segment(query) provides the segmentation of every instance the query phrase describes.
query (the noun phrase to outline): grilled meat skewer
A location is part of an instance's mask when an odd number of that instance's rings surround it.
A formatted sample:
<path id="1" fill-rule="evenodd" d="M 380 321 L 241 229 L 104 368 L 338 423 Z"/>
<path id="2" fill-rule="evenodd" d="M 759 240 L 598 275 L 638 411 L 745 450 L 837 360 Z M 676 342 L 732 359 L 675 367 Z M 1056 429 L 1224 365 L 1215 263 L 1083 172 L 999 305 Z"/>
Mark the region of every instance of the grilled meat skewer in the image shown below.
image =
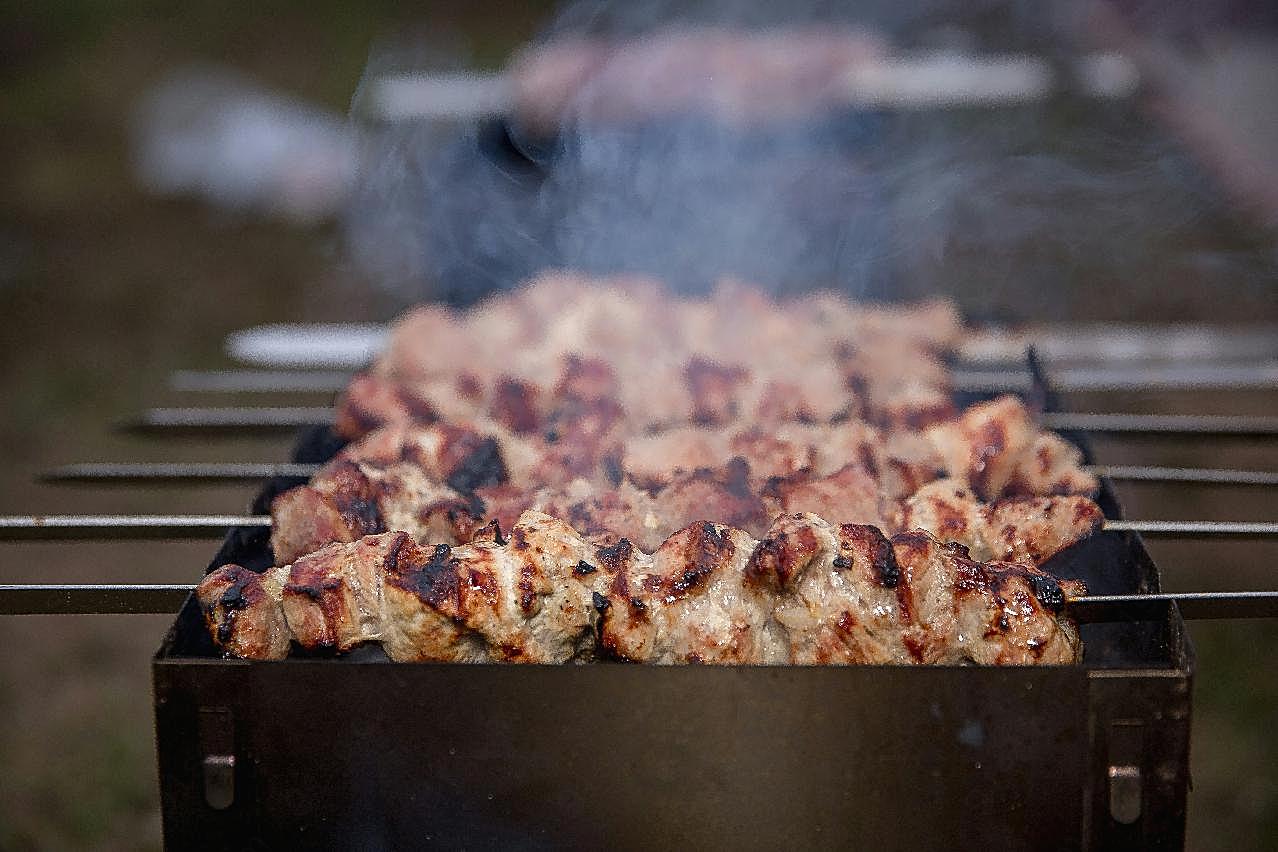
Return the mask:
<path id="1" fill-rule="evenodd" d="M 260 575 L 231 564 L 213 571 L 196 591 L 214 641 L 228 654 L 253 659 L 282 659 L 293 642 L 310 651 L 345 651 L 365 642 L 380 642 L 393 661 L 496 661 L 560 663 L 602 655 L 640 662 L 768 664 L 801 663 L 1067 663 L 1077 661 L 1080 647 L 1075 626 L 1061 614 L 1066 588 L 1033 565 L 972 560 L 963 545 L 942 543 L 921 530 L 886 538 L 873 526 L 833 525 L 809 513 L 781 517 L 760 541 L 739 529 L 699 521 L 672 535 L 650 556 L 623 539 L 612 545 L 594 545 L 562 522 L 541 513 L 525 512 L 505 539 L 494 524 L 460 547 L 418 545 L 405 533 L 386 533 L 330 546 Z"/>
<path id="2" fill-rule="evenodd" d="M 278 562 L 289 562 L 332 541 L 350 541 L 385 530 L 408 530 L 418 541 L 463 544 L 490 518 L 510 527 L 525 509 L 536 509 L 567 521 L 584 535 L 626 537 L 649 551 L 690 522 L 705 516 L 760 536 L 775 515 L 806 511 L 840 522 L 868 523 L 897 531 L 918 527 L 959 540 L 983 554 L 996 554 L 982 539 L 962 536 L 991 522 L 987 513 L 958 525 L 954 514 L 987 512 L 975 500 L 982 490 L 997 502 L 1018 495 L 1065 495 L 1037 505 L 1007 503 L 996 511 L 1014 539 L 1023 511 L 1054 512 L 1061 520 L 1048 523 L 1067 541 L 1100 514 L 1082 495 L 1094 490 L 1096 479 L 1082 470 L 1078 451 L 1055 436 L 1038 431 L 1020 401 L 1007 397 L 969 407 L 956 421 L 936 425 L 921 433 L 898 432 L 887 435 L 859 421 L 827 426 L 784 423 L 774 431 L 689 428 L 632 438 L 605 450 L 595 438 L 561 438 L 556 444 L 495 429 L 496 437 L 444 424 L 385 427 L 352 444 L 303 487 L 282 494 L 274 503 L 272 541 Z M 1003 548 L 1000 558 L 1041 559 L 1060 547 L 1050 543 L 1036 552 Z M 948 470 L 959 478 L 930 489 L 925 485 Z"/>
<path id="3" fill-rule="evenodd" d="M 953 347 L 962 329 L 952 306 L 939 302 L 895 309 L 854 306 L 828 293 L 781 303 L 739 283 L 725 282 L 710 299 L 675 299 L 652 280 L 623 277 L 594 282 L 568 273 L 549 273 L 520 290 L 461 313 L 433 305 L 412 310 L 393 327 L 387 349 L 370 371 L 353 379 L 338 404 L 337 429 L 343 436 L 354 439 L 382 425 L 400 422 L 495 422 L 518 434 L 546 433 L 574 423 L 583 407 L 619 421 L 627 434 L 679 425 L 772 424 L 789 421 L 824 423 L 853 415 L 890 428 L 918 428 L 952 416 L 951 389 L 941 354 Z"/>

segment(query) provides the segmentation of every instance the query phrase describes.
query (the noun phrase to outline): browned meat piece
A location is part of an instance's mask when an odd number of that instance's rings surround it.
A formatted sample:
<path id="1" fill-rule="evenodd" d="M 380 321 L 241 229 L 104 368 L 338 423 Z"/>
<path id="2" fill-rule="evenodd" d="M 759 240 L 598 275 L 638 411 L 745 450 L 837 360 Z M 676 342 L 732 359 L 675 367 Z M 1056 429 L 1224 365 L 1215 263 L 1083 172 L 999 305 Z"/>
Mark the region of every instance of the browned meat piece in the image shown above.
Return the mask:
<path id="1" fill-rule="evenodd" d="M 455 491 L 469 493 L 480 487 L 501 484 L 509 479 L 501 445 L 496 438 L 470 428 L 438 423 L 427 426 L 400 423 L 373 432 L 342 450 L 338 457 L 387 468 L 401 462 L 410 463 L 431 479 L 447 485 Z"/>
<path id="2" fill-rule="evenodd" d="M 215 643 L 229 655 L 242 658 L 269 660 L 286 658 L 289 651 L 291 636 L 280 605 L 281 581 L 277 570 L 266 574 L 260 574 L 234 564 L 228 564 L 217 569 L 206 576 L 197 588 L 196 597 Z"/>
<path id="3" fill-rule="evenodd" d="M 769 617 L 773 601 L 767 591 L 747 584 L 745 566 L 756 543 L 745 532 L 700 521 L 672 535 L 647 559 L 626 540 L 599 552 L 599 559 L 614 575 L 599 631 L 601 647 L 610 655 L 629 661 L 664 664 L 681 663 L 778 663 L 787 661 L 784 637 Z"/>
<path id="4" fill-rule="evenodd" d="M 1008 498 L 989 504 L 982 503 L 963 482 L 945 478 L 926 485 L 901 504 L 893 526 L 900 531 L 923 529 L 943 540 L 962 543 L 978 561 L 997 560 L 1040 564 L 1062 550 L 1090 535 L 1103 524 L 1103 514 L 1094 501 L 1080 495 L 1034 498 Z"/>
<path id="5" fill-rule="evenodd" d="M 766 527 L 769 519 L 768 510 L 763 501 L 749 486 L 749 467 L 742 459 L 734 459 L 718 470 L 699 469 L 690 474 L 674 478 L 667 486 L 654 494 L 651 511 L 657 519 L 656 527 L 663 538 L 697 520 L 712 518 L 723 524 L 757 532 Z"/>
<path id="6" fill-rule="evenodd" d="M 748 463 L 752 488 L 762 490 L 769 480 L 799 475 L 828 476 L 854 464 L 876 481 L 890 500 L 907 495 L 941 474 L 941 461 L 932 445 L 918 433 L 892 433 L 885 439 L 879 431 L 859 420 L 832 424 L 782 423 L 771 429 L 730 427 L 722 429 L 684 427 L 628 438 L 622 446 L 620 463 L 623 475 L 653 492 L 678 474 L 702 468 L 718 468 L 736 456 Z"/>
<path id="7" fill-rule="evenodd" d="M 272 523 L 271 543 L 277 564 L 286 564 L 331 542 L 352 542 L 363 536 L 394 529 L 409 532 L 420 541 L 455 543 L 467 542 L 481 518 L 482 508 L 475 500 L 430 478 L 416 465 L 404 462 L 380 467 L 339 457 L 316 474 L 308 485 L 286 491 L 275 499 L 271 507 Z"/>
<path id="8" fill-rule="evenodd" d="M 1095 533 L 1104 523 L 1103 513 L 1093 501 L 1079 495 L 1066 495 L 1057 497 L 1006 498 L 990 505 L 986 511 L 985 541 L 992 559 L 1022 563 L 1042 564 L 1058 552 Z"/>
<path id="9" fill-rule="evenodd" d="M 541 503 L 538 491 L 531 492 L 527 489 L 510 483 L 500 485 L 484 487 L 476 490 L 475 496 L 483 505 L 482 515 L 489 521 L 496 521 L 502 529 L 511 529 L 523 512 Z M 553 489 L 546 489 L 546 493 L 558 493 Z"/>
<path id="10" fill-rule="evenodd" d="M 408 311 L 396 320 L 391 329 L 386 350 L 379 359 L 386 367 L 386 374 L 405 381 L 421 381 L 454 375 L 459 365 L 474 363 L 481 354 L 480 343 L 466 323 L 462 321 L 457 313 L 439 305 L 421 305 Z"/>
<path id="11" fill-rule="evenodd" d="M 646 489 L 657 490 L 668 481 L 671 476 L 693 471 L 699 468 L 710 468 L 721 464 L 733 455 L 728 431 L 686 426 L 668 430 L 633 436 L 624 442 L 619 463 L 621 471 L 629 480 Z"/>
<path id="12" fill-rule="evenodd" d="M 411 630 L 395 635 L 386 648 L 392 659 L 468 659 L 477 653 L 484 659 L 513 662 L 562 663 L 593 649 L 592 629 L 598 614 L 593 601 L 595 587 L 607 585 L 596 564 L 587 561 L 595 551 L 565 524 L 538 513 L 527 513 L 512 530 L 506 543 L 484 542 L 454 549 L 436 545 L 428 562 L 402 561 L 387 575 L 387 610 L 408 615 L 390 619 L 395 623 L 428 623 L 437 613 L 474 634 L 461 644 L 460 657 L 441 656 L 437 643 L 427 654 L 419 653 L 420 644 Z"/>
<path id="13" fill-rule="evenodd" d="M 380 536 L 368 536 L 346 545 L 330 545 L 300 557 L 289 567 L 282 588 L 282 607 L 285 619 L 295 641 L 308 650 L 331 650 L 345 652 L 363 643 L 382 639 L 384 618 L 382 579 L 382 566 L 396 539 L 394 534 Z"/>
<path id="14" fill-rule="evenodd" d="M 1039 496 L 1072 494 L 1083 495 L 1095 495 L 1099 488 L 1099 481 L 1094 475 L 1084 469 L 1082 454 L 1080 450 L 1057 435 L 1050 433 L 1039 433 L 1025 456 L 1021 458 L 1011 479 L 1004 489 L 1004 493 L 1009 496 L 1035 495 Z"/>
<path id="15" fill-rule="evenodd" d="M 813 515 L 798 514 L 778 518 L 754 551 L 746 571 L 758 580 L 765 582 L 779 592 L 774 617 L 787 634 L 790 661 L 799 664 L 831 664 L 912 663 L 916 660 L 905 644 L 905 628 L 910 612 L 903 608 L 899 597 L 900 575 L 890 543 L 876 527 L 854 524 L 834 526 Z"/>
<path id="16" fill-rule="evenodd" d="M 626 537 L 644 550 L 651 552 L 675 531 L 705 517 L 718 518 L 733 526 L 757 532 L 766 527 L 768 516 L 765 503 L 748 488 L 748 469 L 738 460 L 719 470 L 702 469 L 677 476 L 662 488 L 649 493 L 625 481 L 615 488 L 603 489 L 585 488 L 560 490 L 547 489 L 536 493 L 529 507 L 566 521 L 582 534 L 597 541 L 610 543 Z"/>
<path id="17" fill-rule="evenodd" d="M 947 421 L 955 416 L 955 408 L 948 390 L 920 384 L 913 384 L 904 386 L 885 396 L 879 401 L 867 405 L 865 418 L 889 430 L 918 430 Z"/>
<path id="18" fill-rule="evenodd" d="M 876 528 L 856 525 L 833 526 L 810 514 L 780 518 L 757 548 L 747 570 L 780 591 L 775 616 L 789 638 L 791 659 L 799 663 L 959 663 L 1004 664 L 1071 663 L 1077 660 L 1080 646 L 1075 625 L 1058 616 L 1067 592 L 1053 577 L 1029 565 L 974 562 L 960 544 L 944 545 L 923 531 L 902 533 L 887 541 Z M 1083 589 L 1071 585 L 1070 594 L 1081 594 Z"/>
<path id="19" fill-rule="evenodd" d="M 462 662 L 484 662 L 490 658 L 482 636 L 466 627 L 458 615 L 466 609 L 492 605 L 500 599 L 497 581 L 485 549 L 471 570 L 464 571 L 449 545 L 419 546 L 403 533 L 391 534 L 384 563 L 384 620 L 382 646 L 391 660 L 402 662 L 431 661 Z"/>
<path id="20" fill-rule="evenodd" d="M 1063 493 L 1094 494 L 1098 487 L 1098 480 L 1081 469 L 1081 454 L 1054 435 L 1040 435 L 1025 405 L 1016 397 L 1004 396 L 991 401 L 970 406 L 958 420 L 937 425 L 928 430 L 927 436 L 935 446 L 951 476 L 964 479 L 982 499 L 993 499 L 1004 494 L 1056 494 Z"/>
<path id="21" fill-rule="evenodd" d="M 609 586 L 609 576 L 598 566 L 595 550 L 563 522 L 532 512 L 525 514 L 503 541 L 495 530 L 466 547 L 420 546 L 402 531 L 365 537 L 357 542 L 332 544 L 261 576 L 230 565 L 208 576 L 197 591 L 215 642 L 229 654 L 254 658 L 283 658 L 291 640 L 308 649 L 346 651 L 364 642 L 381 642 L 390 658 L 397 661 L 507 661 L 560 663 L 594 650 L 593 626 L 598 616 L 595 594 Z"/>
<path id="22" fill-rule="evenodd" d="M 650 494 L 626 482 L 617 488 L 607 489 L 545 489 L 525 499 L 525 508 L 531 508 L 567 522 L 580 534 L 594 541 L 613 544 L 618 538 L 627 537 L 650 551 L 666 537 L 654 512 L 656 501 Z"/>
<path id="23" fill-rule="evenodd" d="M 412 387 L 378 375 L 363 373 L 354 377 L 338 400 L 334 427 L 337 434 L 348 439 L 354 439 L 387 424 L 415 423 L 431 423 L 438 419 L 438 412 L 429 402 L 415 394 Z"/>
<path id="24" fill-rule="evenodd" d="M 1033 445 L 1036 429 L 1028 411 L 1019 400 L 1007 396 L 969 407 L 958 420 L 934 426 L 928 433 L 942 457 L 951 476 L 962 479 L 983 499 L 992 499 L 1000 494 L 1013 477 L 1021 458 Z"/>
<path id="25" fill-rule="evenodd" d="M 803 512 L 815 514 L 837 523 L 853 522 L 883 526 L 884 512 L 880 486 L 876 479 L 856 462 L 828 475 L 818 475 L 807 471 L 771 480 L 764 490 L 771 516 Z"/>
<path id="26" fill-rule="evenodd" d="M 992 665 L 1064 664 L 1078 661 L 1081 647 L 1075 624 L 1058 615 L 1066 599 L 1086 591 L 1077 582 L 1063 586 L 1050 575 L 1029 565 L 974 561 L 960 544 L 943 544 L 922 531 L 900 533 L 891 539 L 900 574 L 898 598 L 910 614 L 913 629 L 907 632 L 906 644 L 919 663 L 972 663 Z"/>
<path id="27" fill-rule="evenodd" d="M 720 364 L 697 356 L 689 360 L 685 368 L 684 377 L 692 403 L 691 418 L 693 422 L 705 425 L 720 424 L 735 420 L 741 412 L 738 398 L 739 388 L 749 380 L 749 372 L 741 366 Z"/>
<path id="28" fill-rule="evenodd" d="M 886 439 L 878 458 L 880 483 L 885 499 L 899 500 L 912 494 L 927 483 L 941 477 L 944 473 L 943 464 L 931 443 L 922 434 L 915 432 L 892 432 Z"/>
<path id="29" fill-rule="evenodd" d="M 314 476 L 308 485 L 287 491 L 275 498 L 271 508 L 272 522 L 271 543 L 277 564 L 285 564 L 330 542 L 349 542 L 385 529 L 377 499 L 378 488 L 358 463 L 336 459 Z"/>
<path id="30" fill-rule="evenodd" d="M 892 332 L 871 331 L 840 344 L 835 351 L 847 384 L 855 393 L 855 408 L 852 413 L 888 430 L 918 430 L 953 417 L 955 413 L 948 371 L 938 352 L 930 346 Z"/>
<path id="31" fill-rule="evenodd" d="M 613 368 L 606 362 L 597 358 L 587 359 L 573 352 L 564 357 L 562 371 L 552 391 L 553 399 L 559 404 L 569 401 L 577 401 L 586 402 L 615 399 L 620 390 L 618 378 Z"/>

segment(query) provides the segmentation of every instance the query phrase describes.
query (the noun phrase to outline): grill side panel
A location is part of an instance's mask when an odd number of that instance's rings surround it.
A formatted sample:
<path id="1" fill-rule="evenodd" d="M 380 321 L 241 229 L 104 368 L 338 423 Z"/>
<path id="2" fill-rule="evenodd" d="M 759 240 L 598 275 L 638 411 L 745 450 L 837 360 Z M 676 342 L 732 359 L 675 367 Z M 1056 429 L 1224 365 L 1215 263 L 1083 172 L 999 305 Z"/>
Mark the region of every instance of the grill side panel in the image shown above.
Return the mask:
<path id="1" fill-rule="evenodd" d="M 415 848 L 429 842 L 448 847 L 699 848 L 1068 849 L 1084 843 L 1086 796 L 1067 793 L 1091 789 L 1086 674 L 1078 667 L 1032 669 L 916 668 L 664 668 L 609 665 L 556 667 L 347 664 L 318 660 L 218 665 L 192 660 L 158 660 L 155 671 L 166 841 L 171 848 Z M 229 710 L 236 733 L 235 801 L 224 811 L 205 803 L 199 728 L 205 706 Z"/>

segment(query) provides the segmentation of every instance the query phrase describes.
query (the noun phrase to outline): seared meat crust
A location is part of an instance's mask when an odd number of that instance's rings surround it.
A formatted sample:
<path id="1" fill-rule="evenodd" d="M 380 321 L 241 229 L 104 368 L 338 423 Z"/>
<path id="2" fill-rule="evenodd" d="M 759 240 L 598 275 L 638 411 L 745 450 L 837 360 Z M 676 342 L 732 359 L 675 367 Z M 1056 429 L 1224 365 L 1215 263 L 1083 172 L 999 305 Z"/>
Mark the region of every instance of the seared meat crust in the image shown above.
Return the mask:
<path id="1" fill-rule="evenodd" d="M 1060 612 L 1066 595 L 1083 593 L 1029 564 L 974 561 L 966 548 L 917 530 L 886 538 L 875 526 L 829 523 L 812 514 L 782 515 L 759 541 L 742 530 L 699 520 L 670 536 L 650 556 L 625 538 L 610 544 L 593 543 L 551 516 L 526 511 L 506 538 L 492 525 L 467 546 L 419 545 L 401 531 L 331 545 L 260 575 L 229 565 L 206 576 L 196 592 L 214 641 L 229 655 L 274 660 L 286 655 L 291 641 L 310 651 L 343 652 L 365 642 L 379 642 L 393 661 L 421 661 L 562 663 L 602 655 L 635 662 L 745 664 L 824 663 L 1067 663 L 1077 660 L 1080 648 L 1075 626 Z"/>
<path id="2" fill-rule="evenodd" d="M 1041 564 L 1061 550 L 1090 535 L 1103 524 L 1103 514 L 1097 505 L 1088 498 L 1077 495 L 1055 497 L 1007 498 L 987 504 L 980 502 L 964 483 L 949 478 L 928 484 L 903 502 L 895 517 L 894 528 L 901 531 L 916 529 L 927 530 L 942 540 L 956 542 L 968 548 L 977 560 L 999 560 Z"/>
<path id="3" fill-rule="evenodd" d="M 860 420 L 831 425 L 782 423 L 773 430 L 687 427 L 620 440 L 598 421 L 578 420 L 552 443 L 492 427 L 492 433 L 440 423 L 424 426 L 402 423 L 381 429 L 350 445 L 306 486 L 283 494 L 275 502 L 272 540 L 278 562 L 288 562 L 331 541 L 348 541 L 387 529 L 408 531 L 420 543 L 466 544 L 475 530 L 492 518 L 509 527 L 526 508 L 560 517 L 584 535 L 628 539 L 652 551 L 670 534 L 705 516 L 760 536 L 776 515 L 807 511 L 840 523 L 865 523 L 898 530 L 918 527 L 963 543 L 982 556 L 1041 561 L 1081 531 L 1094 527 L 1100 513 L 1084 496 L 1097 482 L 1080 468 L 1077 451 L 1050 433 L 1039 433 L 1021 402 L 1002 398 L 970 407 L 958 420 L 917 432 L 884 433 Z M 607 380 L 581 374 L 560 395 L 582 400 L 605 386 Z M 993 516 L 961 520 L 981 508 L 979 487 L 993 491 L 1000 529 L 992 530 Z"/>

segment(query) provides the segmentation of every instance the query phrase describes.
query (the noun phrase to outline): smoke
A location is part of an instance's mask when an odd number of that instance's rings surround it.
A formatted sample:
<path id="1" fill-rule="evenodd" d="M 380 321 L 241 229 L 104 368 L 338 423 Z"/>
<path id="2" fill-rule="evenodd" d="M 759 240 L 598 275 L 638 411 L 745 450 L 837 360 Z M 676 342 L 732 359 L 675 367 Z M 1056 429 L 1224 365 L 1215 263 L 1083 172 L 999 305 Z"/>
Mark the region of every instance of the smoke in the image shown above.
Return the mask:
<path id="1" fill-rule="evenodd" d="M 1036 4 L 1010 3 L 842 3 L 770 4 L 719 2 L 574 3 L 562 12 L 524 59 L 542 48 L 577 46 L 553 72 L 574 84 L 542 89 L 540 104 L 501 119 L 447 126 L 416 121 L 369 130 L 360 185 L 350 220 L 351 250 L 380 283 L 410 299 L 437 298 L 464 303 L 554 266 L 652 273 L 689 292 L 709 289 L 724 274 L 744 278 L 781 293 L 826 287 L 877 299 L 951 293 L 977 314 L 1050 315 L 1099 298 L 1094 315 L 1127 315 L 1133 286 L 1209 268 L 1201 235 L 1229 219 L 1217 190 L 1174 139 L 1152 125 L 1132 99 L 1106 101 L 1071 90 L 1036 102 L 964 109 L 898 109 L 824 99 L 821 87 L 839 78 L 823 71 L 849 58 L 936 49 L 967 55 L 1018 52 L 1047 57 L 1063 68 L 1075 54 L 1074 26 Z M 1128 288 L 1126 305 L 1113 292 L 1116 281 Z M 745 37 L 756 40 L 750 51 L 732 47 Z M 1231 258 L 1248 250 L 1236 244 L 1224 249 Z M 774 85 L 788 75 L 802 85 Z"/>

